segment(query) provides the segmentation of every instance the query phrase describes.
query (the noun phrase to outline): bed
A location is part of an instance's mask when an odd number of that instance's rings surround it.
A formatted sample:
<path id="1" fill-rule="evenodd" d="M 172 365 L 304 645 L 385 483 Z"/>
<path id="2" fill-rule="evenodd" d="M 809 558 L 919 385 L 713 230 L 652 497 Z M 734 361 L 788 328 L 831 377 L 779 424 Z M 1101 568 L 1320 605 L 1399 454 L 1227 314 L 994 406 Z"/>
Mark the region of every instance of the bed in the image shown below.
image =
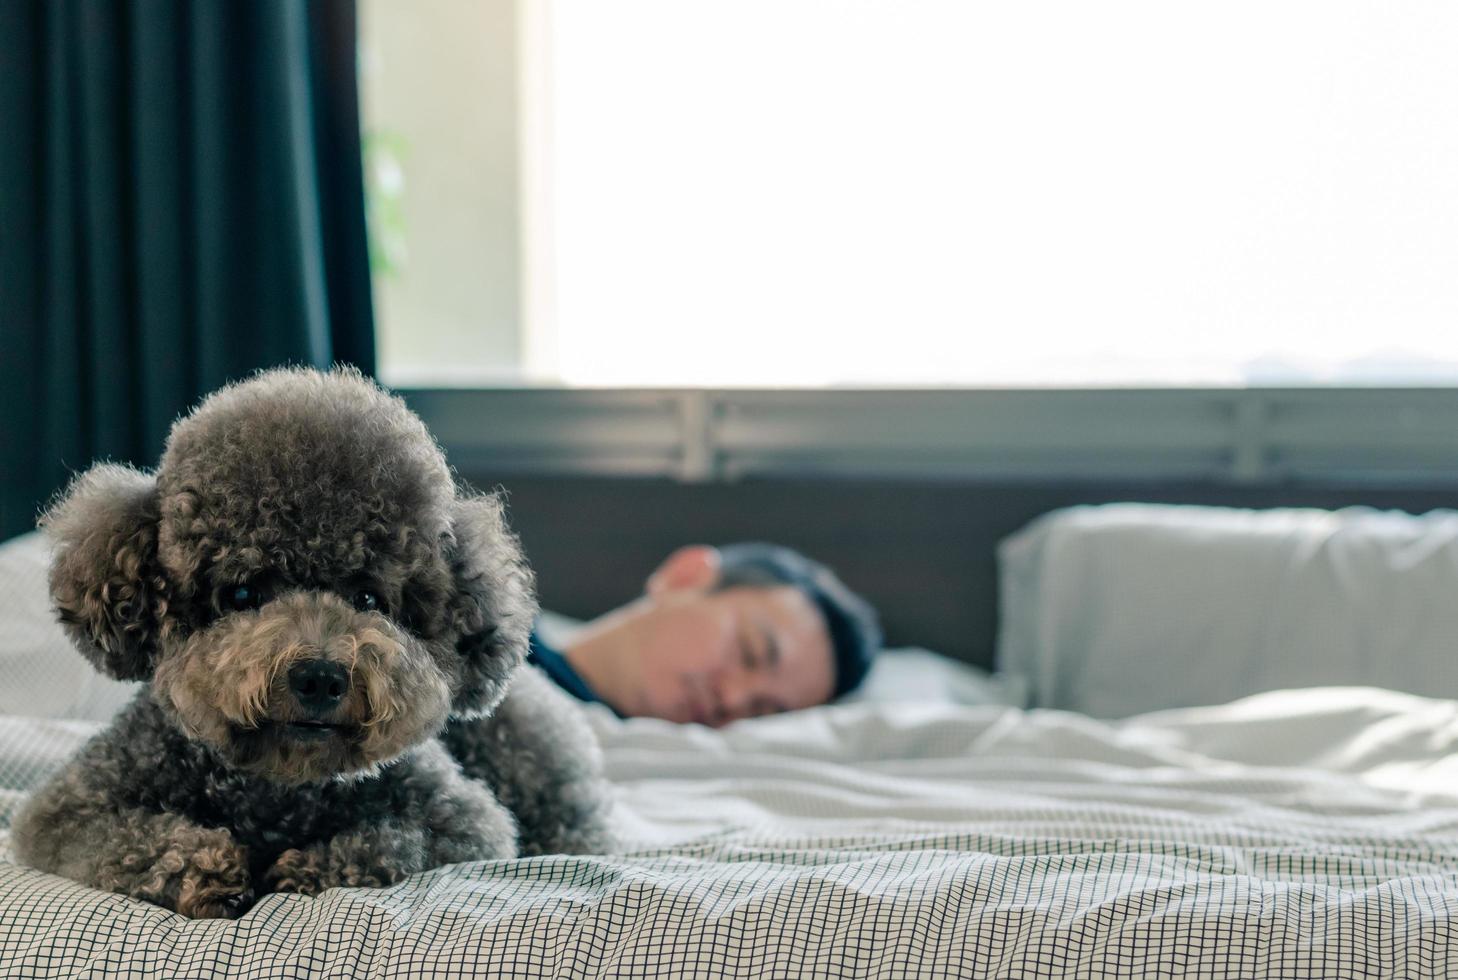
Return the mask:
<path id="1" fill-rule="evenodd" d="M 1106 718 L 1045 706 L 1060 688 L 1040 685 L 1041 662 L 1006 680 L 963 674 L 957 684 L 914 654 L 887 659 L 879 682 L 859 700 L 712 730 L 590 711 L 616 789 L 627 848 L 615 856 L 539 858 L 444 867 L 381 890 L 333 890 L 318 898 L 270 895 L 238 922 L 197 922 L 0 860 L 0 977 L 438 977 L 474 975 L 580 977 L 1458 977 L 1458 701 L 1362 686 L 1269 691 L 1222 703 Z M 10 710 L 0 721 L 0 746 L 9 747 L 9 804 L 102 722 L 94 717 L 37 718 Z M 1024 585 L 1043 574 L 1047 539 L 1022 539 Z M 86 710 L 106 711 L 106 691 L 68 694 Z M 1094 545 L 1055 538 L 1053 553 L 1088 555 Z M 1044 645 L 1063 664 L 1079 653 L 1071 641 Z M 1083 659 L 1076 667 L 1092 680 L 1104 661 Z M 1034 621 L 1064 621 L 1036 602 Z"/>
<path id="2" fill-rule="evenodd" d="M 198 922 L 13 865 L 0 863 L 0 976 L 321 977 L 553 976 L 934 977 L 1442 977 L 1458 975 L 1458 753 L 1458 704 L 1365 689 L 1323 689 L 1262 695 L 1235 704 L 1103 722 L 1067 712 L 904 702 L 838 705 L 719 730 L 594 715 L 634 846 L 614 857 L 532 859 L 445 867 L 382 890 L 335 891 L 318 898 L 271 896 L 238 922 Z"/>

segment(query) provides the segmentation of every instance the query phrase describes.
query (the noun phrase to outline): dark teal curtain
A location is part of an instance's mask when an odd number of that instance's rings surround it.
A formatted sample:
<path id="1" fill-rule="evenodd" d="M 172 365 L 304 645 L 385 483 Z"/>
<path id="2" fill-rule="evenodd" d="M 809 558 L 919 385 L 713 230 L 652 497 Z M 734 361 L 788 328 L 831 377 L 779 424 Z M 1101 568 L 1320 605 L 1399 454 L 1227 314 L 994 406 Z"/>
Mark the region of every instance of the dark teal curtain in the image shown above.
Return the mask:
<path id="1" fill-rule="evenodd" d="M 353 0 L 0 0 L 0 423 L 3 427 L 0 538 L 28 529 L 48 496 L 96 458 L 155 464 L 172 420 L 212 388 L 270 365 L 352 363 L 373 374 L 374 352 L 356 79 L 356 24 Z"/>

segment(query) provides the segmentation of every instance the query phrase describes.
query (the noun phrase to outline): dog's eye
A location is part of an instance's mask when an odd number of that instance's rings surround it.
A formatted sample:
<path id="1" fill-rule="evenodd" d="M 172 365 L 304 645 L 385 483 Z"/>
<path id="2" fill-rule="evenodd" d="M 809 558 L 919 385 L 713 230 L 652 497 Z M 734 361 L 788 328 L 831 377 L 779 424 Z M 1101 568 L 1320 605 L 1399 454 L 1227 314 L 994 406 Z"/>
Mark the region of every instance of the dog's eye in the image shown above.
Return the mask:
<path id="1" fill-rule="evenodd" d="M 351 601 L 355 608 L 360 611 L 380 611 L 381 603 L 376 593 L 366 589 L 361 589 L 354 594 Z"/>
<path id="2" fill-rule="evenodd" d="M 224 591 L 223 598 L 223 606 L 230 611 L 246 611 L 256 609 L 263 604 L 264 598 L 262 591 L 255 586 L 241 584 Z"/>

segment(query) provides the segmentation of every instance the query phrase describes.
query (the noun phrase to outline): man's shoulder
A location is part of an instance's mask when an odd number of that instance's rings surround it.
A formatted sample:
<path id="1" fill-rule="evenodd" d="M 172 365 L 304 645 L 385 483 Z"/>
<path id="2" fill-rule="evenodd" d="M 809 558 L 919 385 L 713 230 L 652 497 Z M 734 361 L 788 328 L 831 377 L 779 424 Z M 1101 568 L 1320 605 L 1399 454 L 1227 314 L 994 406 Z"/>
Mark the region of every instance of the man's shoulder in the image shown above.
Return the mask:
<path id="1" fill-rule="evenodd" d="M 597 702 L 601 700 L 572 666 L 563 652 L 546 644 L 535 630 L 531 634 L 527 662 L 536 666 L 561 688 L 580 700 L 587 702 Z"/>

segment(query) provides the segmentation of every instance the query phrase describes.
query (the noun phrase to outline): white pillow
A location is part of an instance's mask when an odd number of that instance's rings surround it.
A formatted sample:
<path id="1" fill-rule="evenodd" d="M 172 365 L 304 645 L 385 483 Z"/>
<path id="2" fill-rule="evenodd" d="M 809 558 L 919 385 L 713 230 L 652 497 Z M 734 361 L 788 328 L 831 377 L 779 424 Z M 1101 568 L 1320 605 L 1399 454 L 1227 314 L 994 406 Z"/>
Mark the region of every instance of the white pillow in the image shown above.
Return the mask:
<path id="1" fill-rule="evenodd" d="M 998 667 L 1027 681 L 1033 704 L 1113 718 L 1174 707 L 1219 703 L 1273 689 L 1326 685 L 1374 686 L 1445 698 L 1458 697 L 1458 513 L 1441 511 L 1422 516 L 1355 508 L 1335 512 L 1291 509 L 1263 511 L 1159 505 L 1121 504 L 1054 511 L 1005 541 L 999 549 L 1001 597 Z"/>
<path id="2" fill-rule="evenodd" d="M 994 676 L 978 668 L 930 651 L 917 648 L 894 648 L 881 651 L 876 657 L 867 675 L 856 689 L 839 699 L 838 703 L 869 702 L 880 703 L 903 702 L 979 705 L 1023 706 L 1026 700 L 1025 685 L 1018 679 L 1006 676 Z"/>
<path id="3" fill-rule="evenodd" d="M 0 715 L 107 721 L 130 699 L 138 684 L 117 682 L 101 675 L 78 652 L 57 621 L 49 599 L 47 581 L 50 547 L 43 535 L 35 531 L 0 544 Z"/>

